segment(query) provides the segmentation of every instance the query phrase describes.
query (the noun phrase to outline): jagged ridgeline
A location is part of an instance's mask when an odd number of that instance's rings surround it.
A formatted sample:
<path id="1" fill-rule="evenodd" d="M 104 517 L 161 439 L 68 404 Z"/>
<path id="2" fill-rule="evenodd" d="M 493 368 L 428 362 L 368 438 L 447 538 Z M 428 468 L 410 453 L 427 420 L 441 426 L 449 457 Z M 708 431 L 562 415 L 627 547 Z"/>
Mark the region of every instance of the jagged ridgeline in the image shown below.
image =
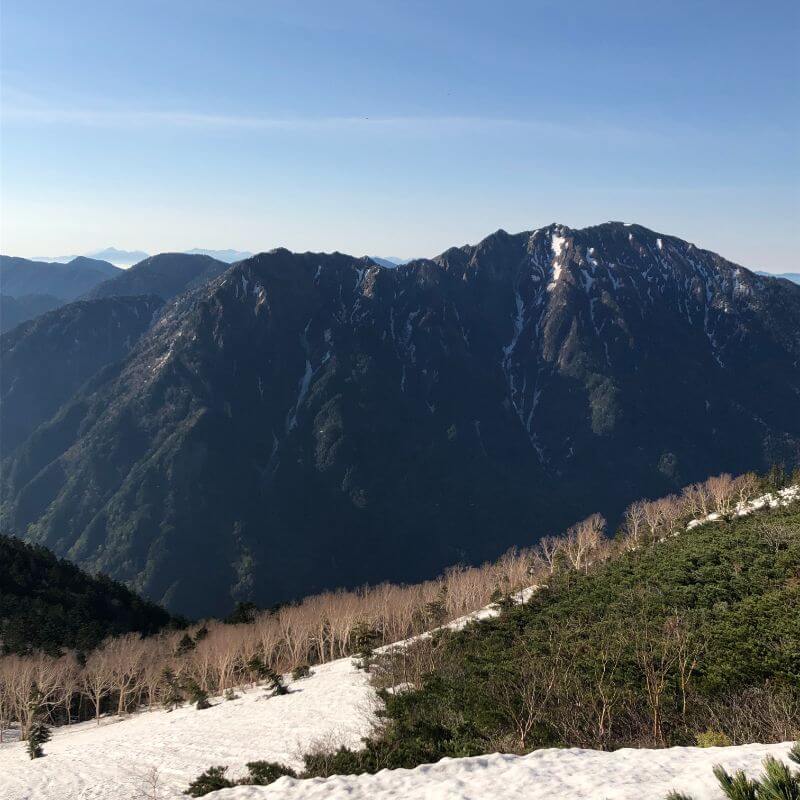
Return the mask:
<path id="1" fill-rule="evenodd" d="M 2 520 L 6 528 L 110 575 L 190 616 L 225 613 L 236 600 L 253 600 L 263 606 L 337 586 L 425 578 L 458 561 L 479 563 L 598 510 L 613 521 L 632 499 L 659 496 L 713 473 L 797 464 L 800 441 L 800 287 L 753 273 L 679 239 L 618 222 L 578 231 L 557 225 L 516 236 L 500 231 L 479 243 L 391 269 L 341 254 L 294 254 L 279 249 L 238 263 L 213 280 L 170 302 L 130 351 L 73 392 L 5 457 L 2 467 Z"/>

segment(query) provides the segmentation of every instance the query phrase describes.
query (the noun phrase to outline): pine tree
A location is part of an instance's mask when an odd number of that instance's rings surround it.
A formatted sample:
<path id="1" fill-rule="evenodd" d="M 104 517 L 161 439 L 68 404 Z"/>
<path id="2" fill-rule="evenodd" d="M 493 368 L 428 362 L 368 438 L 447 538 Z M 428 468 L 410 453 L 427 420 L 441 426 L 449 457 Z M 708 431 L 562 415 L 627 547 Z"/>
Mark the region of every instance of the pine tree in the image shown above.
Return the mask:
<path id="1" fill-rule="evenodd" d="M 207 627 L 204 625 L 198 629 L 194 636 L 194 642 L 196 643 L 201 641 L 207 638 L 209 632 Z"/>
<path id="2" fill-rule="evenodd" d="M 356 650 L 356 655 L 361 659 L 354 662 L 356 668 L 369 672 L 374 656 L 374 646 L 377 641 L 377 636 L 373 629 L 368 626 L 365 622 L 360 622 L 356 627 L 353 634 Z"/>
<path id="3" fill-rule="evenodd" d="M 44 721 L 43 702 L 42 695 L 35 683 L 32 688 L 28 704 L 31 722 L 28 732 L 27 739 L 27 750 L 31 760 L 44 756 L 42 745 L 50 740 L 50 729 Z"/>
<path id="4" fill-rule="evenodd" d="M 190 637 L 188 633 L 184 633 L 177 646 L 176 651 L 176 655 L 181 656 L 193 650 L 196 646 L 195 640 Z"/>
<path id="5" fill-rule="evenodd" d="M 513 607 L 514 603 L 511 597 L 503 593 L 499 587 L 496 587 L 490 597 L 491 603 L 498 606 L 502 610 L 506 610 Z"/>
<path id="6" fill-rule="evenodd" d="M 200 797 L 220 789 L 232 787 L 236 785 L 224 775 L 228 767 L 222 766 L 214 766 L 209 768 L 194 780 L 184 792 L 184 794 L 194 797 Z"/>
<path id="7" fill-rule="evenodd" d="M 800 766 L 800 741 L 794 743 L 788 755 L 789 759 Z"/>
<path id="8" fill-rule="evenodd" d="M 261 657 L 256 655 L 249 660 L 247 664 L 248 669 L 257 680 L 264 680 L 268 678 L 270 670 L 266 665 Z"/>
<path id="9" fill-rule="evenodd" d="M 194 703 L 199 711 L 210 707 L 207 691 L 197 683 L 194 679 L 189 678 L 184 681 L 183 687 L 189 698 L 190 702 Z"/>
<path id="10" fill-rule="evenodd" d="M 733 776 L 729 775 L 721 765 L 716 765 L 713 769 L 714 774 L 728 800 L 757 800 L 759 786 L 758 781 L 751 781 L 743 771 L 737 771 Z"/>
<path id="11" fill-rule="evenodd" d="M 447 588 L 444 584 L 440 589 L 435 600 L 428 602 L 425 607 L 425 615 L 428 627 L 440 626 L 446 621 L 447 615 L 446 605 L 447 601 Z"/>
<path id="12" fill-rule="evenodd" d="M 308 664 L 304 664 L 294 668 L 292 672 L 292 680 L 296 681 L 310 677 L 313 674 Z"/>
<path id="13" fill-rule="evenodd" d="M 281 764 L 276 762 L 260 761 L 246 763 L 250 775 L 240 781 L 240 785 L 267 785 L 277 780 L 281 777 L 285 776 L 296 778 L 297 774 L 294 770 Z"/>
<path id="14" fill-rule="evenodd" d="M 765 774 L 761 778 L 758 794 L 759 800 L 800 800 L 800 775 L 792 772 L 788 766 L 783 762 L 769 756 L 764 761 Z"/>
<path id="15" fill-rule="evenodd" d="M 270 683 L 270 687 L 273 692 L 273 696 L 277 696 L 284 695 L 289 693 L 289 689 L 285 686 L 283 676 L 271 669 L 268 669 L 267 679 Z"/>
<path id="16" fill-rule="evenodd" d="M 184 699 L 182 694 L 176 677 L 174 673 L 170 668 L 166 668 L 163 673 L 164 691 L 162 699 L 162 704 L 167 711 L 171 711 L 180 706 Z"/>

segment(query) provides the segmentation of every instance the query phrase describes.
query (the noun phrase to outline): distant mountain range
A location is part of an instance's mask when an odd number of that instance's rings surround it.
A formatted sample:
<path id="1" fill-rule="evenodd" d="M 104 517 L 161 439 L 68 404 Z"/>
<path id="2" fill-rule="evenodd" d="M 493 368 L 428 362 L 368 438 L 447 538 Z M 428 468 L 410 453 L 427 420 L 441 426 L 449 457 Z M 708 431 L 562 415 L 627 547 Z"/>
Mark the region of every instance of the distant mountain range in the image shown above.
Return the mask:
<path id="1" fill-rule="evenodd" d="M 800 273 L 793 273 L 789 272 L 783 273 L 772 273 L 760 271 L 756 274 L 776 278 L 782 278 L 800 284 Z"/>
<path id="2" fill-rule="evenodd" d="M 51 263 L 0 255 L 0 332 L 4 332 L 26 320 L 76 299 L 100 283 L 123 271 L 105 261 L 77 256 L 67 263 Z"/>
<path id="3" fill-rule="evenodd" d="M 111 247 L 86 254 L 89 258 L 100 259 L 124 268 L 129 267 L 149 257 L 149 254 L 143 251 L 126 251 Z M 182 252 L 194 255 L 207 255 L 227 263 L 232 263 L 253 256 L 250 251 L 240 251 L 231 249 L 213 250 L 193 248 Z M 67 263 L 73 261 L 77 256 L 58 256 L 56 257 L 42 257 L 35 260 L 54 263 Z"/>
<path id="4" fill-rule="evenodd" d="M 63 307 L 2 336 L 0 518 L 3 528 L 124 581 L 170 608 L 193 616 L 227 611 L 239 599 L 267 605 L 335 586 L 427 577 L 453 562 L 480 562 L 515 544 L 527 544 L 599 508 L 613 521 L 627 502 L 643 496 L 658 496 L 713 473 L 800 463 L 800 286 L 754 274 L 690 243 L 634 225 L 610 223 L 580 230 L 557 225 L 514 235 L 499 230 L 477 245 L 453 248 L 434 258 L 385 269 L 368 258 L 274 250 L 227 267 L 212 260 L 183 262 L 183 285 L 170 284 L 140 312 L 98 289 L 92 302 Z M 136 291 L 150 291 L 163 272 L 139 264 Z M 45 385 L 53 397 L 44 408 L 40 399 Z"/>
<path id="5" fill-rule="evenodd" d="M 107 261 L 119 267 L 128 267 L 146 258 L 148 254 L 141 251 L 132 251 L 120 250 L 113 247 L 95 251 L 85 254 L 86 257 Z M 72 255 L 68 256 L 42 257 L 37 257 L 37 260 L 54 263 L 67 263 L 75 259 L 77 256 Z"/>
<path id="6" fill-rule="evenodd" d="M 402 259 L 394 257 L 386 257 L 372 256 L 371 260 L 377 264 L 384 267 L 391 268 L 405 264 L 410 262 L 414 259 Z"/>

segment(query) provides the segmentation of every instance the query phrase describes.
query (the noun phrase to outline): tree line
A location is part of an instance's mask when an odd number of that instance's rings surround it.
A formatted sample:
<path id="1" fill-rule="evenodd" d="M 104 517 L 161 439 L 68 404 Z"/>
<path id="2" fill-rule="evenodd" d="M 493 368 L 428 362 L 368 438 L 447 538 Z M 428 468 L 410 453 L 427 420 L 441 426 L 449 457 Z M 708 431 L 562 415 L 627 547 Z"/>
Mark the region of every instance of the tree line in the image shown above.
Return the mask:
<path id="1" fill-rule="evenodd" d="M 391 644 L 424 632 L 497 601 L 508 604 L 511 595 L 528 586 L 548 585 L 557 574 L 586 574 L 600 564 L 684 530 L 689 520 L 710 514 L 726 516 L 767 488 L 772 489 L 786 480 L 786 476 L 760 478 L 750 474 L 735 478 L 725 474 L 686 488 L 681 495 L 633 503 L 625 513 L 623 525 L 614 540 L 606 537 L 606 521 L 597 513 L 572 526 L 560 537 L 545 537 L 531 549 L 512 549 L 497 561 L 478 567 L 455 566 L 438 579 L 413 585 L 383 584 L 354 591 L 329 591 L 271 611 L 245 610 L 233 624 L 212 620 L 188 625 L 185 630 L 168 629 L 148 637 L 135 632 L 109 638 L 86 654 L 80 652 L 13 654 L 0 657 L 0 732 L 15 722 L 25 739 L 37 719 L 63 725 L 108 713 L 125 714 L 139 709 L 170 705 L 191 698 L 196 688 L 208 697 L 262 679 L 257 664 L 279 675 L 350 655 L 363 649 L 366 632 L 371 647 Z M 662 677 L 653 674 L 654 691 Z M 39 701 L 34 706 L 29 699 L 35 693 Z M 676 623 L 676 637 L 683 628 Z"/>

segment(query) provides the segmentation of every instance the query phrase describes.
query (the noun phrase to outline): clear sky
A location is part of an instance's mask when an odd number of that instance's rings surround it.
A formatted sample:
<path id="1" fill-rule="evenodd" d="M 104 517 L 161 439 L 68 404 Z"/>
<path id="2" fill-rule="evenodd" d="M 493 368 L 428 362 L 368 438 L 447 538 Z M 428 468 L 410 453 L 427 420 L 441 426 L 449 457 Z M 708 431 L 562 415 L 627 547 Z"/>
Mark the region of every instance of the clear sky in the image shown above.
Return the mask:
<path id="1" fill-rule="evenodd" d="M 195 247 L 265 250 L 275 246 L 404 257 L 433 255 L 451 245 L 476 241 L 499 227 L 514 232 L 558 221 L 576 228 L 612 219 L 636 222 L 689 239 L 750 267 L 796 272 L 800 266 L 800 8 L 799 0 L 617 0 L 384 2 L 229 0 L 2 0 L 0 7 L 2 155 L 0 250 L 17 255 L 62 255 L 110 246 L 154 252 Z"/>

